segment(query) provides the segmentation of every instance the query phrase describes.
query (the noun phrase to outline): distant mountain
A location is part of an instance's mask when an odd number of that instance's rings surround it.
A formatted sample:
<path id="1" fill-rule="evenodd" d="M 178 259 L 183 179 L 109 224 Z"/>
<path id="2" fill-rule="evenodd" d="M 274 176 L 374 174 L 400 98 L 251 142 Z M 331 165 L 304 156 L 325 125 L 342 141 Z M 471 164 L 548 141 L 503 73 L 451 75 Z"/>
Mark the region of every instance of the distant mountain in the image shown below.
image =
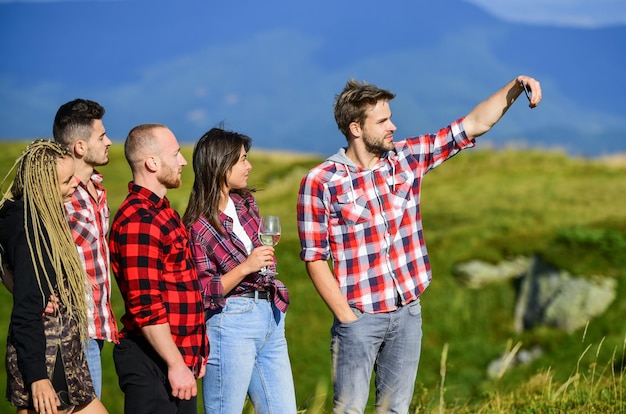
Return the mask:
<path id="1" fill-rule="evenodd" d="M 167 123 L 183 142 L 194 142 L 204 131 L 224 120 L 226 126 L 252 135 L 256 147 L 328 154 L 346 143 L 333 122 L 332 100 L 351 76 L 394 91 L 398 96 L 392 103 L 398 138 L 432 131 L 469 112 L 471 108 L 517 74 L 529 74 L 541 80 L 545 102 L 531 112 L 521 100 L 484 139 L 497 144 L 520 143 L 524 145 L 564 149 L 573 154 L 591 156 L 626 151 L 626 78 L 621 74 L 626 66 L 626 26 L 592 30 L 524 25 L 500 21 L 477 7 L 459 0 L 431 2 L 398 2 L 321 0 L 307 4 L 288 0 L 226 2 L 140 0 L 116 2 L 73 2 L 22 4 L 0 4 L 0 53 L 4 58 L 0 66 L 0 139 L 49 136 L 55 110 L 62 103 L 79 96 L 97 100 L 107 108 L 105 123 L 110 137 L 120 143 L 133 125 L 145 122 Z M 115 30 L 102 30 L 114 22 Z"/>

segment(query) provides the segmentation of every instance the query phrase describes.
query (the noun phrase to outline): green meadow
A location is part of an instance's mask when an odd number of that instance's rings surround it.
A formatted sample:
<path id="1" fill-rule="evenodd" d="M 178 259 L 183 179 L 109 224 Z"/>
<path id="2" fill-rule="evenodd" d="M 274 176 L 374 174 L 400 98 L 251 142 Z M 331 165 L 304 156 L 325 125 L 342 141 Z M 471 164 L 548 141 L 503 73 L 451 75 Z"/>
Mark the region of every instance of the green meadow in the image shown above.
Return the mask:
<path id="1" fill-rule="evenodd" d="M 474 149 L 465 151 L 425 176 L 421 206 L 434 279 L 422 297 L 423 323 L 422 354 L 411 412 L 438 413 L 597 413 L 626 412 L 626 400 L 624 379 L 626 326 L 625 276 L 626 272 L 626 159 L 578 159 L 555 151 Z M 256 196 L 262 213 L 280 215 L 284 229 L 277 250 L 279 276 L 289 288 L 292 300 L 287 316 L 286 327 L 299 409 L 309 413 L 330 413 L 332 398 L 329 345 L 332 316 L 314 289 L 299 258 L 295 207 L 299 182 L 308 170 L 322 160 L 317 156 L 263 151 L 252 148 L 249 157 L 253 167 L 248 184 L 258 189 Z M 586 328 L 570 333 L 542 327 L 518 335 L 513 328 L 515 289 L 512 283 L 495 284 L 478 290 L 468 290 L 452 274 L 453 265 L 476 258 L 494 263 L 521 255 L 537 254 L 550 263 L 579 276 L 604 275 L 618 279 L 618 296 L 602 317 L 590 321 Z M 126 195 L 130 173 L 119 142 L 110 149 L 110 164 L 100 169 L 104 176 L 113 215 Z M 487 365 L 517 344 L 527 348 L 537 345 L 543 349 L 543 355 L 528 365 L 515 367 L 497 381 L 486 378 Z M 112 345 L 104 347 L 104 378 L 103 401 L 110 413 L 123 413 L 123 395 L 119 389 L 111 355 Z M 184 170 L 182 187 L 167 193 L 173 207 L 183 214 L 194 178 L 190 164 Z M 0 176 L 4 176 L 27 143 L 0 143 Z M 0 288 L 0 348 L 4 348 L 12 301 L 8 290 Z M 119 319 L 123 312 L 123 304 L 114 281 L 113 305 Z M 191 163 L 192 146 L 186 146 L 182 152 Z M 14 412 L 2 398 L 0 412 Z M 0 387 L 6 385 L 6 372 L 0 368 Z M 372 397 L 368 412 L 374 412 Z"/>

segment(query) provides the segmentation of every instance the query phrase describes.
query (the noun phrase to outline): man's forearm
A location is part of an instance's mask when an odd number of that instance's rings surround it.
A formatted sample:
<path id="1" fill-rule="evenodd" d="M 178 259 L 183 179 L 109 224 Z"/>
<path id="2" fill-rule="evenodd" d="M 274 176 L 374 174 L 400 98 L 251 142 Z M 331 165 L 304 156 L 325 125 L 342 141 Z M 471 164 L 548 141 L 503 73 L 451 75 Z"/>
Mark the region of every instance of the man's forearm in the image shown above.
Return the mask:
<path id="1" fill-rule="evenodd" d="M 502 117 L 523 92 L 522 80 L 531 87 L 532 93 L 532 98 L 528 105 L 532 108 L 538 105 L 541 99 L 541 90 L 539 82 L 534 79 L 527 76 L 518 76 L 509 82 L 503 87 L 488 98 L 480 103 L 465 117 L 464 126 L 467 136 L 472 139 L 481 136 L 492 128 Z"/>
<path id="2" fill-rule="evenodd" d="M 163 324 L 143 326 L 141 330 L 144 336 L 157 353 L 166 363 L 167 367 L 175 366 L 179 364 L 185 364 L 182 356 L 172 337 L 169 323 L 163 323 Z"/>
<path id="3" fill-rule="evenodd" d="M 356 317 L 350 308 L 346 299 L 341 292 L 326 261 L 321 261 L 309 262 L 306 263 L 307 271 L 314 285 L 321 297 L 335 316 L 341 322 L 354 321 Z"/>

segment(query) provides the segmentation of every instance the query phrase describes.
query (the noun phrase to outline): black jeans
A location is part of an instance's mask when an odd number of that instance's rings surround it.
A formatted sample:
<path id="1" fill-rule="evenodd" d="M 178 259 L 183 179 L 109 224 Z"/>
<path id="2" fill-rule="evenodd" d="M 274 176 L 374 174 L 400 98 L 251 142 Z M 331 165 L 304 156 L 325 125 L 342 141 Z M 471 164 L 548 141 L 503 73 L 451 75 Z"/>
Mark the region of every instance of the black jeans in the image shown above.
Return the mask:
<path id="1" fill-rule="evenodd" d="M 120 387 L 125 394 L 124 413 L 141 414 L 197 414 L 197 396 L 189 400 L 181 400 L 170 395 L 172 391 L 168 379 L 166 365 L 144 338 L 124 338 L 113 348 L 113 357 Z"/>

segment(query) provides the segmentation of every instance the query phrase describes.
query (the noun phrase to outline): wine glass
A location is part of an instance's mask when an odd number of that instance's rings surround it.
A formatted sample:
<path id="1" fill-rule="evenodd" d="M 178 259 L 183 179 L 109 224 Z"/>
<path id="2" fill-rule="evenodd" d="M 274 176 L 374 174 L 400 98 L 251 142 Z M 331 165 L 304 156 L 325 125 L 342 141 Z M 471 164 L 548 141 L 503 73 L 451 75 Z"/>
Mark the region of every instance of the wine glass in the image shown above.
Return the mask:
<path id="1" fill-rule="evenodd" d="M 276 246 L 280 240 L 281 234 L 281 228 L 279 216 L 268 215 L 270 216 L 262 216 L 259 225 L 258 236 L 261 243 L 267 246 Z M 259 273 L 265 276 L 273 276 L 279 274 L 271 270 L 268 266 L 264 266 Z"/>

